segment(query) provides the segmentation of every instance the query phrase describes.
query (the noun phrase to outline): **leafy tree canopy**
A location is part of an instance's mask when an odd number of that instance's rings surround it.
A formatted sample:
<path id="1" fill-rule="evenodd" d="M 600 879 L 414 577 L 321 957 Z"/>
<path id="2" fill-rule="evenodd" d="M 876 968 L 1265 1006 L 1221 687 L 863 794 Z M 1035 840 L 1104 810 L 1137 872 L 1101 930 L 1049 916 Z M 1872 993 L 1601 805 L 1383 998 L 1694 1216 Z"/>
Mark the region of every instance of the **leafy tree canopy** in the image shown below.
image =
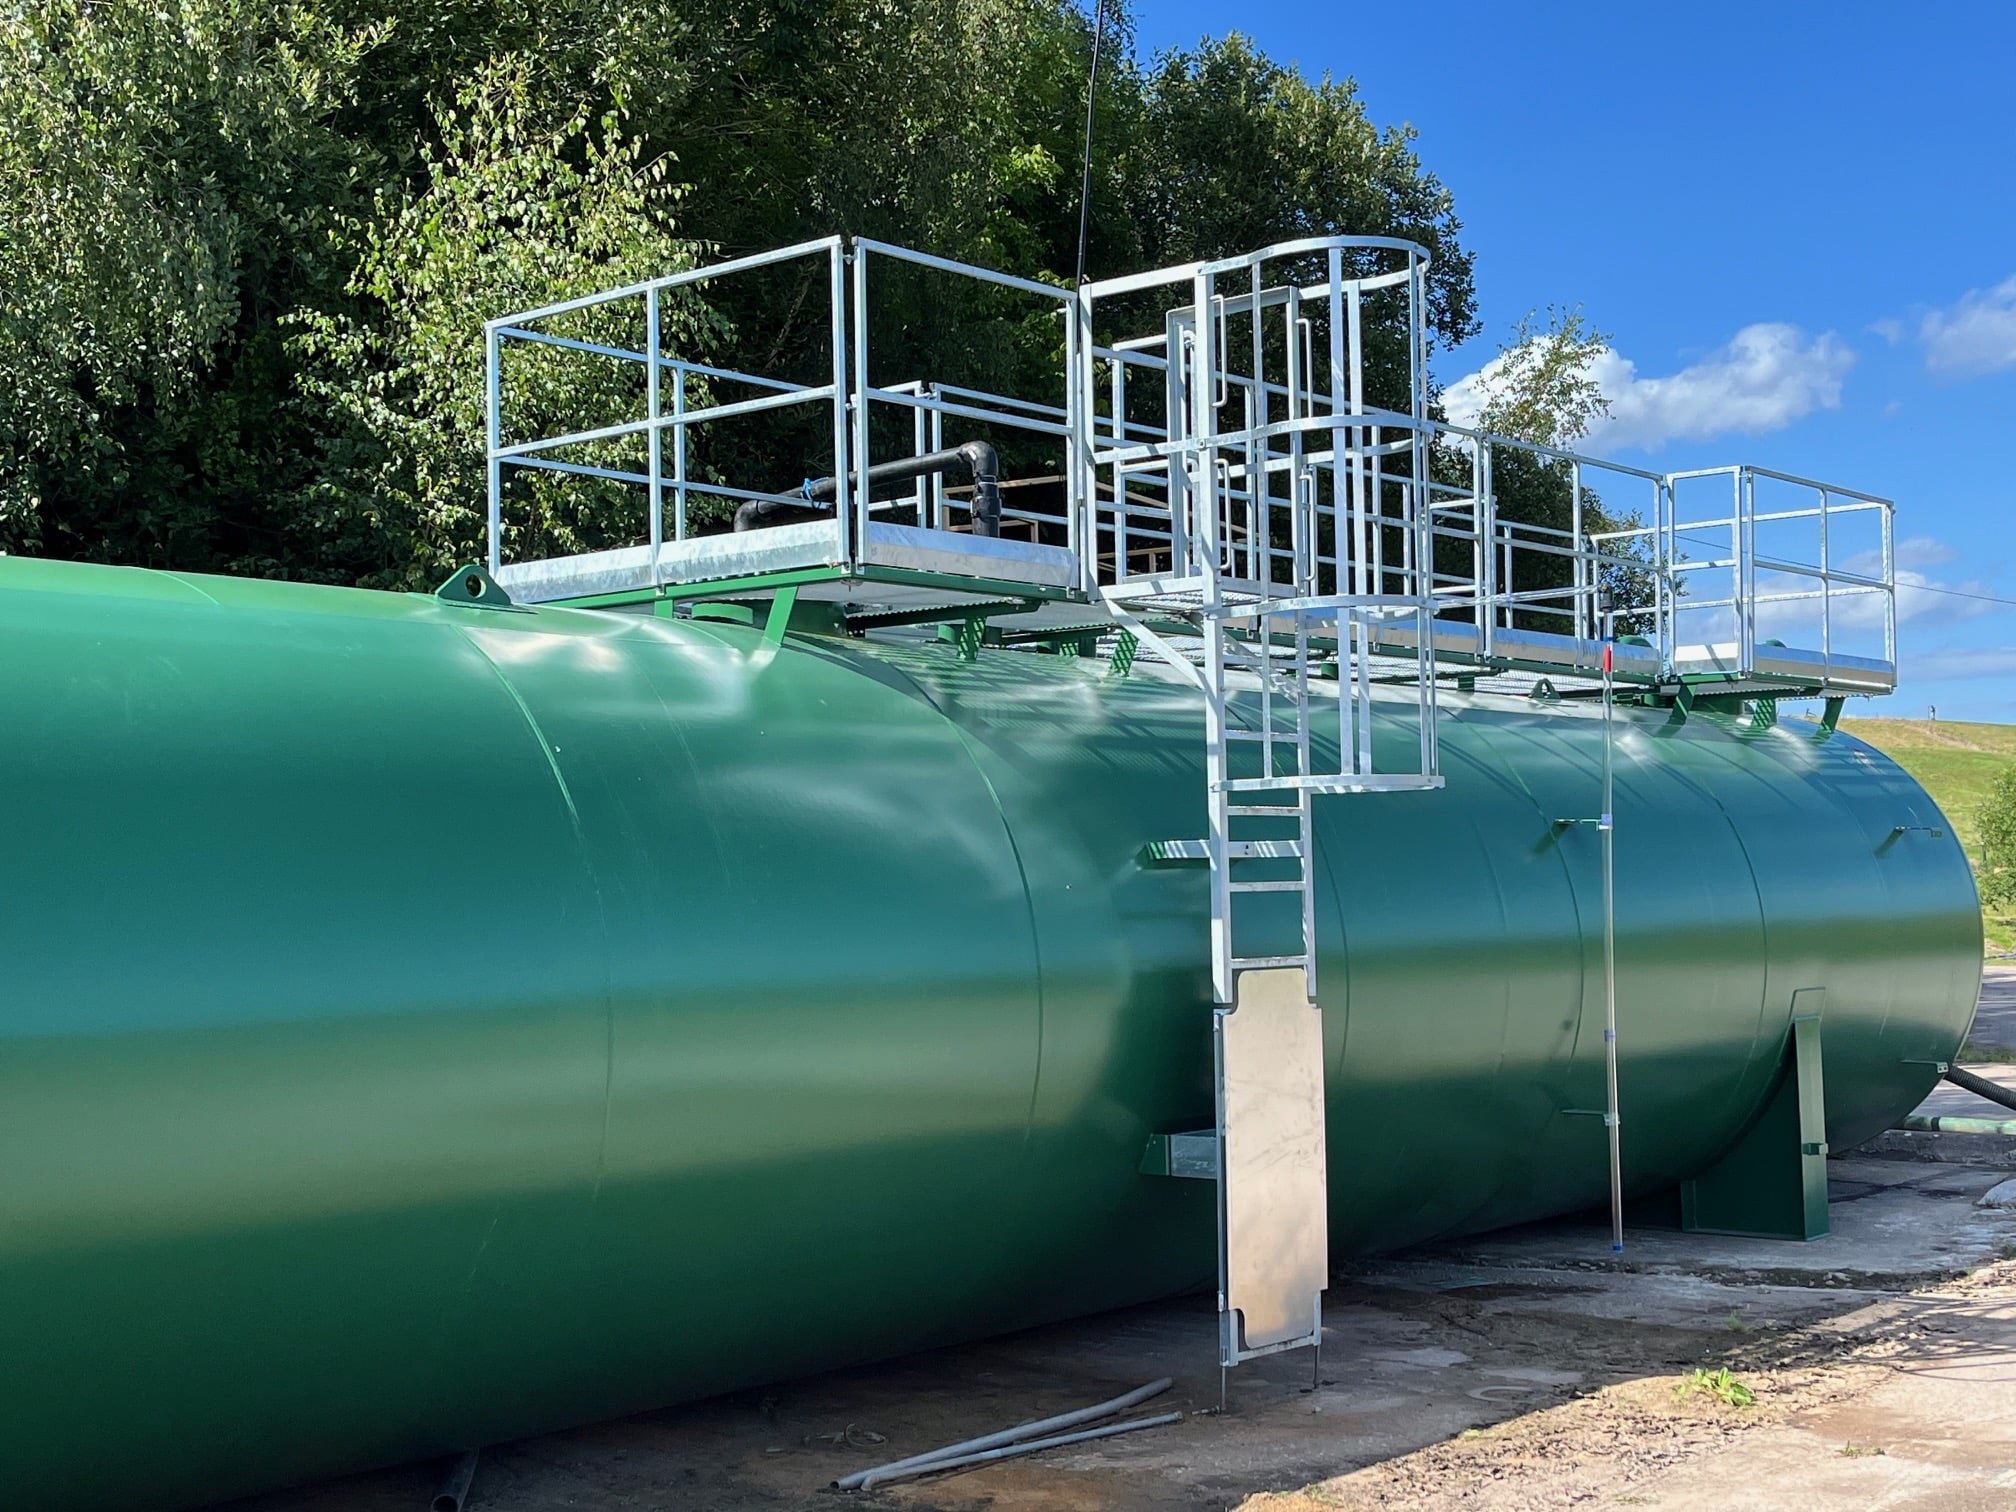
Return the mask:
<path id="1" fill-rule="evenodd" d="M 1980 870 L 1979 887 L 1983 904 L 1994 909 L 2016 905 L 2016 766 L 2012 766 L 1995 780 L 1983 805 L 1980 820 L 1984 862 Z"/>
<path id="2" fill-rule="evenodd" d="M 1592 369 L 1608 348 L 1608 337 L 1590 327 L 1580 308 L 1548 310 L 1543 324 L 1536 312 L 1522 319 L 1489 369 L 1477 426 L 1484 431 L 1553 448 L 1573 448 L 1610 409 Z"/>
<path id="3" fill-rule="evenodd" d="M 322 0 L 159 0 L 147 5 L 19 0 L 0 19 L 0 548 L 163 566 L 417 587 L 481 545 L 482 320 L 491 313 L 833 231 L 866 234 L 1062 283 L 1075 266 L 1079 136 L 1092 35 L 1086 14 L 1057 0 Z M 1374 125 L 1349 81 L 1304 78 L 1235 36 L 1147 59 L 1135 55 L 1125 6 L 1108 4 L 1109 60 L 1100 77 L 1091 251 L 1095 276 L 1331 231 L 1410 237 L 1434 250 L 1430 335 L 1445 347 L 1473 334 L 1471 267 L 1449 193 L 1417 159 L 1408 130 Z M 760 337 L 780 350 L 809 339 L 792 289 L 779 283 L 740 304 L 684 302 L 668 316 L 694 351 Z M 557 364 L 513 377 L 533 413 L 587 413 L 607 400 L 578 369 Z M 533 494 L 535 526 L 559 542 L 581 539 L 595 495 Z M 908 321 L 919 352 L 961 340 L 961 319 Z M 1013 357 L 1036 338 L 1018 331 L 995 347 Z"/>

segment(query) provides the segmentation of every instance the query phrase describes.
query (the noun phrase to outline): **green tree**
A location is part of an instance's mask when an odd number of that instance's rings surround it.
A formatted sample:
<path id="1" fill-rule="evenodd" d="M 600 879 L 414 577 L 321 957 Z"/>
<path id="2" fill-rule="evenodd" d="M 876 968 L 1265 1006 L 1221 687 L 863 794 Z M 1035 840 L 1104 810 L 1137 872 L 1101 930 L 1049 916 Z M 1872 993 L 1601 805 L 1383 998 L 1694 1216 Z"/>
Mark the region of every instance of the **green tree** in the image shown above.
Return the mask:
<path id="1" fill-rule="evenodd" d="M 1592 369 L 1608 348 L 1608 337 L 1590 327 L 1581 309 L 1549 308 L 1543 325 L 1536 311 L 1523 318 L 1488 371 L 1477 427 L 1489 433 L 1553 448 L 1573 448 L 1610 409 Z"/>
<path id="2" fill-rule="evenodd" d="M 1422 243 L 1434 258 L 1428 285 L 1428 324 L 1438 342 L 1452 346 L 1474 334 L 1472 257 L 1459 243 L 1460 225 L 1449 190 L 1418 161 L 1412 127 L 1379 128 L 1369 119 L 1352 81 L 1324 75 L 1315 81 L 1269 58 L 1236 31 L 1223 39 L 1164 54 L 1142 73 L 1132 139 L 1118 146 L 1126 208 L 1113 229 L 1126 237 L 1112 260 L 1147 267 L 1236 253 L 1295 238 L 1335 235 L 1395 236 Z"/>
<path id="3" fill-rule="evenodd" d="M 1980 826 L 1983 860 L 1979 875 L 1979 888 L 1984 905 L 1993 908 L 2016 907 L 2016 766 L 2012 766 L 1995 779 L 1981 808 Z"/>
<path id="4" fill-rule="evenodd" d="M 275 363 L 271 321 L 329 250 L 325 231 L 352 194 L 361 152 L 337 124 L 373 30 L 338 25 L 301 7 L 219 0 L 141 6 L 34 0 L 0 16 L 0 349 L 0 547 L 123 561 L 223 567 L 270 567 L 271 431 L 286 424 L 287 380 Z M 233 529 L 214 539 L 212 497 L 238 498 L 255 495 Z"/>
<path id="5" fill-rule="evenodd" d="M 438 142 L 422 151 L 423 182 L 406 193 L 381 195 L 368 214 L 340 225 L 360 248 L 345 311 L 299 314 L 294 349 L 308 360 L 301 386 L 333 419 L 323 470 L 299 495 L 297 561 L 319 552 L 372 586 L 421 587 L 481 551 L 487 499 L 485 360 L 478 311 L 501 313 L 558 302 L 691 266 L 706 249 L 673 233 L 676 198 L 663 158 L 647 162 L 614 113 L 593 124 L 584 112 L 550 133 L 535 126 L 532 69 L 521 59 L 486 64 L 436 116 Z M 641 418 L 642 371 L 560 349 L 520 347 L 504 372 L 508 413 L 548 434 Z M 638 491 L 599 481 L 515 468 L 510 519 L 528 538 L 515 544 L 547 555 L 627 541 L 641 526 Z M 542 328 L 576 340 L 642 347 L 641 313 L 630 303 L 581 311 Z M 665 347 L 698 358 L 719 334 L 718 321 L 696 298 L 676 297 L 660 310 Z M 572 459 L 638 470 L 642 443 L 626 437 Z"/>
<path id="6" fill-rule="evenodd" d="M 625 0 L 290 0 L 18 1 L 0 11 L 0 550 L 340 581 L 413 582 L 474 547 L 481 320 L 540 291 L 573 291 L 686 265 L 705 245 L 730 255 L 834 231 L 871 235 L 1061 283 L 1075 266 L 1079 135 L 1092 26 L 1065 0 Z M 1470 334 L 1471 275 L 1448 194 L 1416 160 L 1407 131 L 1374 127 L 1348 83 L 1305 80 L 1236 37 L 1144 62 L 1132 55 L 1127 6 L 1113 3 L 1099 97 L 1091 264 L 1097 275 L 1326 231 L 1415 236 L 1435 249 L 1433 335 L 1445 346 Z M 893 366 L 1002 388 L 1055 354 L 1057 326 L 995 299 L 920 286 L 893 294 L 877 344 Z M 760 344 L 787 364 L 816 348 L 818 299 L 783 276 L 682 308 L 681 341 Z M 526 516 L 558 542 L 622 528 L 605 490 L 521 481 Z M 801 464 L 806 449 L 781 421 L 710 463 L 764 477 Z M 533 365 L 524 370 L 536 404 L 623 402 Z M 1375 311 L 1375 340 L 1397 351 L 1398 327 Z"/>
<path id="7" fill-rule="evenodd" d="M 1610 410 L 1594 369 L 1608 349 L 1608 337 L 1593 328 L 1580 308 L 1555 307 L 1525 316 L 1476 380 L 1480 405 L 1474 429 L 1544 448 L 1572 450 Z M 1558 539 L 1577 525 L 1575 472 L 1570 462 L 1518 447 L 1496 447 L 1491 450 L 1491 486 L 1500 520 L 1535 529 L 1521 538 L 1531 546 Z M 1602 565 L 1598 576 L 1613 605 L 1622 612 L 1649 602 L 1653 594 L 1649 572 L 1634 564 L 1650 553 L 1634 543 L 1612 543 L 1606 550 L 1625 560 Z M 1563 587 L 1572 581 L 1570 560 L 1535 548 L 1512 552 L 1512 589 L 1522 592 Z M 1585 480 L 1580 494 L 1580 526 L 1586 535 L 1633 528 L 1643 522 L 1635 514 L 1612 510 Z M 1474 485 L 1474 447 L 1446 438 L 1437 445 L 1433 468 L 1443 482 L 1466 488 Z M 1543 609 L 1527 609 L 1515 617 L 1526 628 L 1562 632 L 1572 628 L 1567 618 Z M 1467 547 L 1455 542 L 1442 548 L 1451 572 L 1467 573 Z M 1625 613 L 1616 626 L 1622 634 L 1641 628 Z"/>

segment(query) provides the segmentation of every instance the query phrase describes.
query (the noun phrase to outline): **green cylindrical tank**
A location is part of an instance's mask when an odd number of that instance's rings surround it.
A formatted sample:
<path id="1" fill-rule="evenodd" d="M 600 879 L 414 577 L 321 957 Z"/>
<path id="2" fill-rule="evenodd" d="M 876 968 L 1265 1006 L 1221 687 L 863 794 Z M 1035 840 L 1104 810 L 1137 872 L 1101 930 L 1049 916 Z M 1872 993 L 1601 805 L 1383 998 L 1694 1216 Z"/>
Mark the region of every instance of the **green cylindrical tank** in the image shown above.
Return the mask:
<path id="1" fill-rule="evenodd" d="M 1205 873 L 1143 863 L 1146 842 L 1202 833 L 1201 708 L 1184 688 L 1070 659 L 793 635 L 772 653 L 753 628 L 16 560 L 0 561 L 0 833 L 0 1215 L 0 1506 L 170 1508 L 346 1469 L 424 1456 L 1208 1285 L 1215 1249 L 1211 1185 L 1139 1175 L 1146 1137 L 1212 1121 Z M 1595 812 L 1602 731 L 1595 710 L 1450 695 L 1441 728 L 1445 791 L 1321 800 L 1319 985 L 1328 1039 L 1333 1255 L 1387 1248 L 1601 1203 L 1607 1174 L 1602 1106 L 1601 920 L 1596 832 L 1554 822 Z M 1964 1037 L 1979 980 L 1979 912 L 1965 859 L 1922 790 L 1855 738 L 1650 710 L 1621 713 L 1616 835 L 1625 1164 L 1637 1193 L 1695 1174 L 1736 1141 L 1774 1083 L 1795 990 L 1824 986 L 1829 1139 L 1846 1146 L 1908 1112 Z"/>

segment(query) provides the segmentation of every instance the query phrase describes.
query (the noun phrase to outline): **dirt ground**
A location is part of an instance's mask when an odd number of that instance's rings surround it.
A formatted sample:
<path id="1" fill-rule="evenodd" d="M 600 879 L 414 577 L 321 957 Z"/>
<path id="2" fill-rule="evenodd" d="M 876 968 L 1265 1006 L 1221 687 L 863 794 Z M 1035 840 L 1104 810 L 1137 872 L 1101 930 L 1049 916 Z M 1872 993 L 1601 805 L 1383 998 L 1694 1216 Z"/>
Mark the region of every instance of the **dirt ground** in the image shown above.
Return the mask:
<path id="1" fill-rule="evenodd" d="M 1291 1492 L 1259 1494 L 1240 1503 L 1241 1512 L 1486 1508 L 1507 1512 L 1574 1507 L 1634 1506 L 1670 1509 L 1913 1509 L 1978 1512 L 2016 1507 L 2016 1265 L 2002 1261 L 1965 1279 L 1859 1305 L 1841 1314 L 1714 1350 L 1755 1400 L 1735 1406 L 1690 1383 L 1690 1373 L 1639 1375 L 1491 1425 L 1462 1430 L 1449 1440 Z"/>
<path id="2" fill-rule="evenodd" d="M 1604 1227 L 1553 1222 L 1363 1265 L 1339 1277 L 1327 1297 L 1322 1387 L 1313 1390 L 1306 1353 L 1257 1362 L 1234 1374 L 1228 1412 L 1219 1413 L 1213 1306 L 1206 1298 L 1142 1308 L 486 1450 L 470 1505 L 475 1512 L 635 1512 L 689 1508 L 778 1512 L 1306 1512 L 1638 1506 L 1672 1509 L 2016 1509 L 2016 1210 L 1979 1205 L 2010 1170 L 1900 1158 L 1833 1161 L 1834 1235 L 1807 1245 L 1634 1230 L 1616 1262 Z M 844 1472 L 1107 1397 L 1163 1374 L 1177 1383 L 1154 1407 L 1185 1412 L 1180 1424 L 1015 1463 L 851 1496 L 826 1489 Z M 416 1512 L 427 1505 L 442 1466 L 422 1464 L 235 1504 L 231 1512 Z M 1747 1407 L 1681 1388 L 1697 1369 L 1728 1369 L 1755 1397 Z"/>

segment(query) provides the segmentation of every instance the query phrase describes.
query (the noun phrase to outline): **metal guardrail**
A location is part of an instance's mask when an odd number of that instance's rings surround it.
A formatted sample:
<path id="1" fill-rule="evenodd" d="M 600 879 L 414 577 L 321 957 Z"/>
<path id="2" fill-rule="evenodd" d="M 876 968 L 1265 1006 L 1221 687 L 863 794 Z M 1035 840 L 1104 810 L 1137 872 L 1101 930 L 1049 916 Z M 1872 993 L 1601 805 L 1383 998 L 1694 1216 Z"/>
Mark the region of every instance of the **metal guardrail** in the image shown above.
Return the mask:
<path id="1" fill-rule="evenodd" d="M 1430 417 L 1419 285 L 1426 257 L 1403 243 L 1329 238 L 1064 289 L 882 243 L 830 237 L 517 313 L 487 323 L 490 568 L 522 598 L 578 598 L 755 577 L 796 567 L 866 575 L 890 566 L 1029 586 L 1033 592 L 1095 606 L 1121 583 L 1196 575 L 1199 527 L 1187 491 L 1209 493 L 1218 572 L 1257 593 L 1352 598 L 1363 634 L 1341 651 L 1347 667 L 1403 677 L 1407 658 L 1443 666 L 1587 670 L 1606 636 L 1628 636 L 1645 677 L 1822 692 L 1882 692 L 1895 685 L 1895 558 L 1891 502 L 1862 491 L 1753 466 L 1662 472 L 1482 433 Z M 882 374 L 874 348 L 879 289 L 897 271 L 988 291 L 1059 325 L 1058 361 L 1028 392 L 1005 393 L 943 374 Z M 672 302 L 781 269 L 804 280 L 803 319 L 819 336 L 816 368 L 676 351 L 665 336 Z M 837 478 L 830 518 L 735 541 L 702 516 L 736 504 L 804 502 L 775 479 L 728 475 L 704 462 L 708 434 L 812 411 L 820 441 L 803 466 Z M 973 536 L 968 498 L 937 476 L 870 489 L 868 466 L 978 437 L 1053 452 L 1047 498 L 1010 494 L 1015 543 Z M 637 494 L 635 537 L 591 552 L 513 560 L 529 473 Z M 608 365 L 628 411 L 568 430 L 514 430 L 512 373 L 532 348 L 559 360 Z M 1561 507 L 1546 524 L 1505 515 L 1498 476 L 1513 452 L 1548 475 Z M 1209 477 L 1194 477 L 1196 420 L 1209 417 Z M 1417 596 L 1433 601 L 1433 628 L 1400 625 Z M 1189 419 L 1171 431 L 1171 403 Z"/>

